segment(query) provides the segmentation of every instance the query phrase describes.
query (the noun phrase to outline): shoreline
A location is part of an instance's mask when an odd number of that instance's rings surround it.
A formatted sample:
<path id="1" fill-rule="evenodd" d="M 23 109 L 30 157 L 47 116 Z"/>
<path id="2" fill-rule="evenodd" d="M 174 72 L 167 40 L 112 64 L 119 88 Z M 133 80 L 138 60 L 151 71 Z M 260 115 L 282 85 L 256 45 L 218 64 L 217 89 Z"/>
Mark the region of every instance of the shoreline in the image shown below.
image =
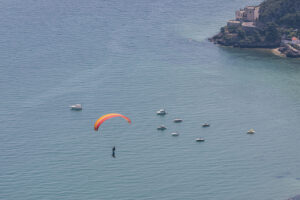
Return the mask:
<path id="1" fill-rule="evenodd" d="M 277 56 L 286 58 L 287 56 L 281 52 L 280 53 L 279 48 L 273 48 L 275 49 L 271 49 L 271 52 L 275 55 Z"/>
<path id="2" fill-rule="evenodd" d="M 245 49 L 253 49 L 267 51 L 271 52 L 272 54 L 282 58 L 300 58 L 300 42 L 297 47 L 292 46 L 297 44 L 284 42 L 282 39 L 279 44 L 263 44 L 265 45 L 255 43 L 244 45 L 240 45 L 238 42 L 234 43 L 231 41 L 230 43 L 223 39 L 225 38 L 226 34 L 219 33 L 211 38 L 208 38 L 208 40 L 216 45 L 224 47 L 236 48 Z"/>
<path id="3" fill-rule="evenodd" d="M 279 48 L 281 47 L 276 47 L 278 48 L 240 48 L 242 49 L 246 49 L 259 51 L 263 51 L 268 52 L 276 56 L 283 58 L 287 58 L 287 56 L 283 53 L 279 51 Z M 233 46 L 229 46 L 218 44 L 216 44 L 217 46 L 229 48 L 237 48 Z"/>
<path id="4" fill-rule="evenodd" d="M 263 51 L 268 52 L 276 56 L 283 58 L 289 58 L 285 55 L 287 54 L 285 54 L 280 51 L 279 50 L 280 47 L 272 48 L 262 48 L 259 47 L 255 48 L 240 48 L 243 49 L 252 49 L 258 51 Z M 232 46 L 228 46 L 216 43 L 213 43 L 216 45 L 221 47 L 232 48 L 236 49 L 237 47 Z M 210 42 L 212 42 L 209 39 L 207 40 Z"/>

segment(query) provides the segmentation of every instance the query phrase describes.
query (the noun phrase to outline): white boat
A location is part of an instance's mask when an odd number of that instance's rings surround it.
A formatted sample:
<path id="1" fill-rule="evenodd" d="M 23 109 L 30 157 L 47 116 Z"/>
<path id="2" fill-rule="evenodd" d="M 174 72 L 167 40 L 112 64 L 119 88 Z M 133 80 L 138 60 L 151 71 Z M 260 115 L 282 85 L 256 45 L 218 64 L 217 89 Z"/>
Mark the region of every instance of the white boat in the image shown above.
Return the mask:
<path id="1" fill-rule="evenodd" d="M 172 136 L 179 136 L 179 133 L 173 132 L 175 133 L 171 133 Z"/>
<path id="2" fill-rule="evenodd" d="M 162 125 L 158 127 L 157 130 L 163 130 L 168 129 L 163 125 Z"/>
<path id="3" fill-rule="evenodd" d="M 82 110 L 82 105 L 80 104 L 77 104 L 69 106 L 71 110 Z"/>
<path id="4" fill-rule="evenodd" d="M 157 113 L 157 115 L 163 115 L 167 114 L 165 110 L 164 109 L 161 109 L 155 113 Z"/>
<path id="5" fill-rule="evenodd" d="M 210 124 L 206 123 L 205 123 L 201 126 L 204 127 L 210 127 Z"/>
<path id="6" fill-rule="evenodd" d="M 204 142 L 206 140 L 203 138 L 196 138 L 196 140 L 195 138 L 196 142 Z"/>
<path id="7" fill-rule="evenodd" d="M 174 119 L 173 122 L 175 123 L 179 123 L 183 121 L 182 119 Z"/>
<path id="8" fill-rule="evenodd" d="M 246 133 L 250 134 L 254 134 L 255 132 L 255 130 L 253 129 L 251 129 Z"/>

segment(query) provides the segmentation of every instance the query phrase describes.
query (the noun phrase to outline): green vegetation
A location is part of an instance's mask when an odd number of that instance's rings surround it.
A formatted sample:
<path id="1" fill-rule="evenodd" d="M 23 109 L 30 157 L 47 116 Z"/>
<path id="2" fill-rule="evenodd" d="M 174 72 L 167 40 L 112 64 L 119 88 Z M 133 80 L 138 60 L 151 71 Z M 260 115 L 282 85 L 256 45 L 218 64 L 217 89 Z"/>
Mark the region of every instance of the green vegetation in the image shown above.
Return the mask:
<path id="1" fill-rule="evenodd" d="M 300 0 L 265 0 L 260 6 L 260 12 L 259 23 L 263 25 L 270 23 L 271 23 L 275 26 L 279 33 L 275 33 L 276 32 L 274 28 L 270 29 L 269 31 L 280 36 L 284 36 L 285 39 L 291 40 L 292 37 L 300 37 L 300 23 Z M 273 35 L 269 35 L 269 39 L 271 39 L 272 40 Z"/>
<path id="2" fill-rule="evenodd" d="M 292 28 L 280 28 L 280 34 L 284 36 L 285 36 L 286 39 L 291 40 L 293 36 L 294 37 L 300 38 L 300 30 Z"/>
<path id="3" fill-rule="evenodd" d="M 244 46 L 249 46 L 252 44 L 265 43 L 271 46 L 276 46 L 274 45 L 270 45 L 270 44 L 274 43 L 279 44 L 280 42 L 280 33 L 277 25 L 273 23 L 268 23 L 261 28 L 255 28 L 247 30 L 241 26 L 234 27 L 230 27 L 226 26 L 221 28 L 221 33 L 223 36 L 224 42 L 229 44 L 231 45 L 243 47 Z"/>
<path id="4" fill-rule="evenodd" d="M 277 25 L 271 22 L 270 22 L 268 23 L 264 26 L 264 27 L 263 31 L 266 38 L 266 41 L 270 42 L 274 42 L 278 40 L 280 40 L 280 36 Z"/>
<path id="5" fill-rule="evenodd" d="M 218 44 L 226 46 L 253 48 L 279 48 L 280 52 L 288 57 L 300 57 L 300 45 L 291 42 L 281 41 L 284 40 L 290 40 L 294 37 L 300 38 L 300 0 L 266 0 L 260 4 L 259 19 L 254 22 L 255 27 L 247 24 L 235 25 L 229 24 L 228 26 L 222 27 L 220 33 L 211 38 L 210 40 Z"/>
<path id="6" fill-rule="evenodd" d="M 265 23 L 272 22 L 275 24 L 279 26 L 290 28 L 300 28 L 300 0 L 265 0 L 260 6 L 260 15 L 259 20 L 261 23 Z"/>

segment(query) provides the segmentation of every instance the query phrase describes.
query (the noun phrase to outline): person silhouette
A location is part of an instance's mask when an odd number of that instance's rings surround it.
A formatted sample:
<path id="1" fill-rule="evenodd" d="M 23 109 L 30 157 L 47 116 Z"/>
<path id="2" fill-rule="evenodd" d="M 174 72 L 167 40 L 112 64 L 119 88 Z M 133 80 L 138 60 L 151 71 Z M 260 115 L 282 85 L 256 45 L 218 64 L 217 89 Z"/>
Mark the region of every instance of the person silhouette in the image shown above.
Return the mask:
<path id="1" fill-rule="evenodd" d="M 112 157 L 116 158 L 115 157 L 115 149 L 116 151 L 115 145 L 112 149 Z"/>

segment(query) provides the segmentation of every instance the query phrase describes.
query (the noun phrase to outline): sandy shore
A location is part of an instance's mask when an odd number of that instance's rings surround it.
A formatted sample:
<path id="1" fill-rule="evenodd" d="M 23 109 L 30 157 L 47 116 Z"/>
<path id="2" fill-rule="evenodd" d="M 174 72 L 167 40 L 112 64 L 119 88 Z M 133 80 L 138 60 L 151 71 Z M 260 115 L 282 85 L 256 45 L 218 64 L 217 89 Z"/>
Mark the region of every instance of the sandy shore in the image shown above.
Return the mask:
<path id="1" fill-rule="evenodd" d="M 279 49 L 280 48 L 274 48 L 276 49 L 272 49 L 271 52 L 275 55 L 282 57 L 286 57 L 286 55 L 280 52 Z"/>
<path id="2" fill-rule="evenodd" d="M 269 49 L 271 48 L 241 48 L 244 49 L 249 49 L 259 51 L 269 52 L 277 56 L 281 57 L 286 58 L 286 55 L 280 52 L 279 49 L 280 48 Z M 218 46 L 228 48 L 236 48 L 232 46 L 224 46 L 219 44 L 215 44 Z"/>

